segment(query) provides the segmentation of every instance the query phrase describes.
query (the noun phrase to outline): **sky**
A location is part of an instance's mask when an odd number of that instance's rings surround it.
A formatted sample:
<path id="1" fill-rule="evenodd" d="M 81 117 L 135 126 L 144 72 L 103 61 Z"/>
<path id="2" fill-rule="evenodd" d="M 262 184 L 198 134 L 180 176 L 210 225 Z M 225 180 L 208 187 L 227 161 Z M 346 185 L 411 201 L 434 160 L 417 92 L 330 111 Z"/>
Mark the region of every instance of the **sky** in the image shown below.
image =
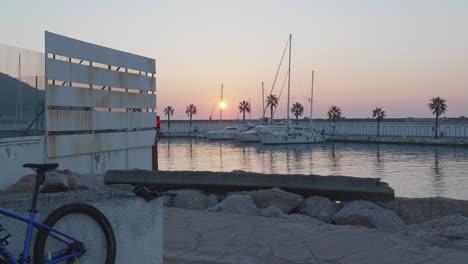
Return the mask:
<path id="1" fill-rule="evenodd" d="M 175 108 L 175 119 L 187 119 L 184 108 L 189 104 L 195 104 L 199 110 L 196 119 L 208 119 L 223 83 L 227 107 L 223 113 L 225 119 L 243 118 L 237 108 L 240 101 L 250 99 L 252 107 L 251 118 L 260 118 L 262 110 L 261 81 L 265 84 L 266 93 L 270 92 L 277 68 L 289 34 L 292 34 L 291 87 L 291 103 L 299 102 L 304 105 L 308 117 L 311 80 L 311 71 L 315 70 L 313 117 L 325 119 L 327 110 L 332 105 L 340 106 L 346 118 L 370 118 L 373 107 L 382 107 L 387 113 L 387 117 L 428 117 L 432 115 L 427 106 L 431 97 L 441 96 L 447 100 L 449 117 L 468 116 L 468 0 L 312 0 L 306 1 L 252 0 L 146 1 L 96 1 L 92 0 L 70 1 L 19 1 L 0 1 L 0 43 L 43 52 L 45 30 L 85 41 L 157 59 L 157 110 L 161 115 L 164 107 L 170 105 Z M 287 87 L 285 87 L 275 117 L 286 117 Z M 282 67 L 273 94 L 279 95 L 287 67 Z M 215 107 L 212 119 L 219 119 L 219 108 Z"/>

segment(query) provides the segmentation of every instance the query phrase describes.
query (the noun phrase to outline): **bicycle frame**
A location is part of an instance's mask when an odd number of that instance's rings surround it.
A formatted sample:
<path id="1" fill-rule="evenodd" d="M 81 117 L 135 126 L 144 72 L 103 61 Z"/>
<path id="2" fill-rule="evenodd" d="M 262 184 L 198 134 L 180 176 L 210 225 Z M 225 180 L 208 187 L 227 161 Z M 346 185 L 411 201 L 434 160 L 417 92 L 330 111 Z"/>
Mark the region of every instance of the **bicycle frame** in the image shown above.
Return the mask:
<path id="1" fill-rule="evenodd" d="M 79 251 L 70 254 L 64 253 L 57 256 L 53 256 L 50 260 L 43 262 L 43 264 L 51 264 L 58 263 L 62 261 L 67 260 L 85 253 L 85 249 L 84 244 L 80 241 L 59 231 L 35 221 L 35 211 L 30 211 L 28 219 L 24 217 L 11 212 L 0 208 L 0 214 L 5 215 L 12 218 L 27 223 L 27 230 L 25 239 L 24 243 L 23 252 L 19 261 L 19 263 L 1 242 L 0 245 L 0 255 L 10 264 L 25 264 L 30 263 L 30 258 L 29 254 L 31 243 L 33 228 L 40 229 L 46 229 L 50 231 L 49 236 L 61 242 L 67 246 L 74 242 L 78 243 L 80 247 Z M 66 240 L 72 240 L 70 242 Z"/>

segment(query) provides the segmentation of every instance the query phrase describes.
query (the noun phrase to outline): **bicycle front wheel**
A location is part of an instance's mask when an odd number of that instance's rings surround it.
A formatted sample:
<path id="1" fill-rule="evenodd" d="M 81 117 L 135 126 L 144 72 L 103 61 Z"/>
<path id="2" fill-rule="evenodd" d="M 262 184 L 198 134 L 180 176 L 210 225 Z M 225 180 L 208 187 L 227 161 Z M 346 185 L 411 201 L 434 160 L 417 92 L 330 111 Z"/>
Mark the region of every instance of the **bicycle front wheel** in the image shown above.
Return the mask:
<path id="1" fill-rule="evenodd" d="M 98 209 L 86 204 L 75 203 L 65 205 L 55 210 L 44 220 L 44 224 L 73 238 L 82 242 L 85 248 L 85 253 L 70 260 L 66 263 L 77 263 L 82 264 L 86 263 L 105 264 L 112 264 L 115 262 L 116 248 L 116 242 L 112 228 L 108 220 Z M 78 251 L 76 243 L 67 244 L 51 236 L 54 233 L 42 227 L 38 232 L 35 242 L 34 249 L 34 264 L 40 264 L 55 259 L 60 256 L 68 255 Z"/>

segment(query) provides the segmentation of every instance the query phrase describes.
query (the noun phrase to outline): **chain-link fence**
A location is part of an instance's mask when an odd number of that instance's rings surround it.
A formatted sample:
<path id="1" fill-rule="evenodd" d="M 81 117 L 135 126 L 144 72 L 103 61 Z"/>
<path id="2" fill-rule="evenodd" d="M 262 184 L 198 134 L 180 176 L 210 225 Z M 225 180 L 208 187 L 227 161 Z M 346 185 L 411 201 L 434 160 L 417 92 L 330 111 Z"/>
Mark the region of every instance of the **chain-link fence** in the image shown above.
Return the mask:
<path id="1" fill-rule="evenodd" d="M 44 130 L 45 90 L 45 85 L 44 54 L 42 53 L 0 44 L 0 137 L 9 137 L 42 134 Z"/>

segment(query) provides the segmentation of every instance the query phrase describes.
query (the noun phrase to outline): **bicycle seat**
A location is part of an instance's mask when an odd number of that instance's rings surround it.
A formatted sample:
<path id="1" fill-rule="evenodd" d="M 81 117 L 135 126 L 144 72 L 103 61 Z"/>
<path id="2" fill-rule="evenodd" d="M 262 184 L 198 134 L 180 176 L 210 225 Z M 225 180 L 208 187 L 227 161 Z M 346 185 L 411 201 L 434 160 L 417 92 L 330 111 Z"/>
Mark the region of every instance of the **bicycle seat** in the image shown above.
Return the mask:
<path id="1" fill-rule="evenodd" d="M 23 165 L 24 168 L 28 168 L 42 170 L 46 171 L 55 169 L 60 165 L 57 163 L 39 164 L 28 163 Z"/>

